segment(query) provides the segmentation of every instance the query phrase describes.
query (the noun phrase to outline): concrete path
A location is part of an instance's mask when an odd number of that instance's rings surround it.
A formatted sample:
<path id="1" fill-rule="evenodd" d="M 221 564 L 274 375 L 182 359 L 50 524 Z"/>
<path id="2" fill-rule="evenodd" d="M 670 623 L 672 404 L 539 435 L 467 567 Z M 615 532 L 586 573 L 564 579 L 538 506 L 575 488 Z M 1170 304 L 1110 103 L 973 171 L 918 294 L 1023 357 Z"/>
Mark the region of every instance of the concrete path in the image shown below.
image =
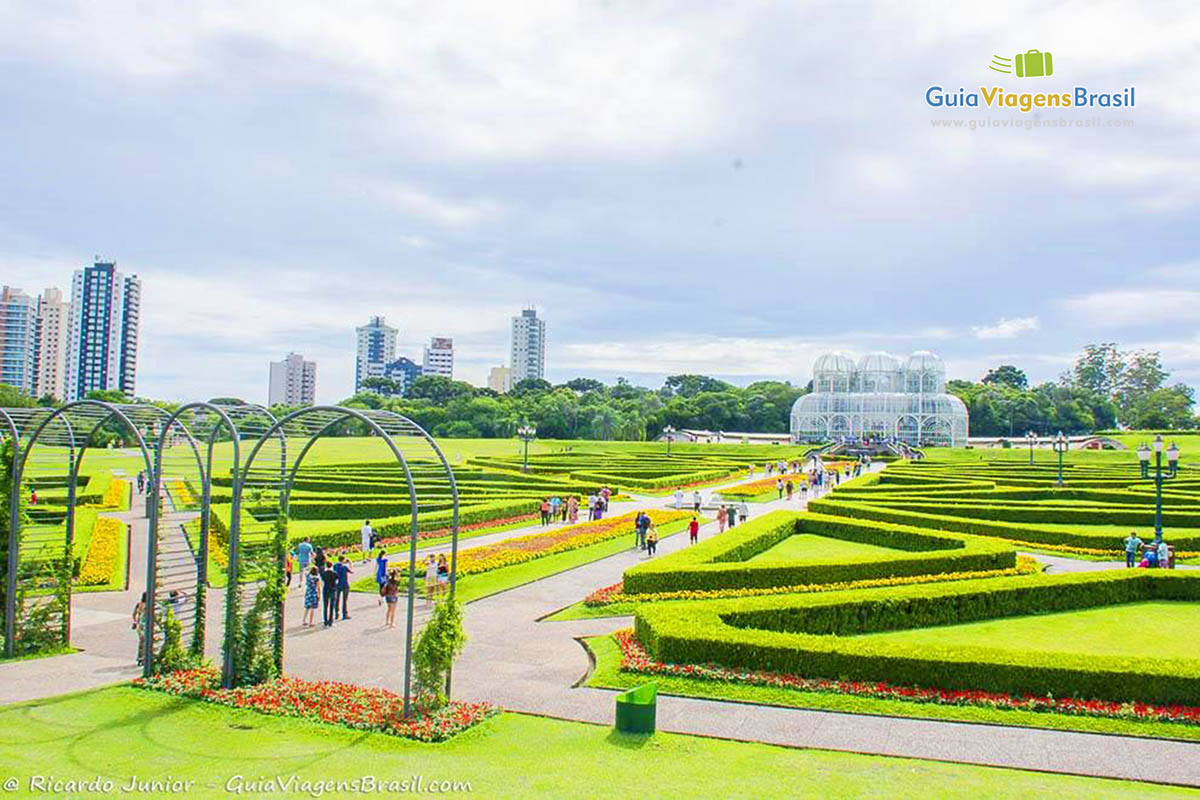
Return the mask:
<path id="1" fill-rule="evenodd" d="M 1200 786 L 1200 744 L 1019 728 L 814 711 L 663 696 L 659 702 L 659 726 L 661 730 L 797 746 Z M 612 722 L 615 692 L 575 687 L 590 670 L 589 659 L 576 637 L 605 634 L 629 625 L 628 617 L 553 623 L 536 621 L 580 599 L 593 590 L 617 582 L 626 568 L 646 558 L 640 551 L 631 550 L 469 604 L 465 620 L 470 641 L 454 672 L 454 694 L 459 699 L 487 700 L 512 710 L 604 724 Z M 401 598 L 394 629 L 384 628 L 384 609 L 372 594 L 351 593 L 349 618 L 329 628 L 301 626 L 303 593 L 294 580 L 287 602 L 287 671 L 311 679 L 339 680 L 402 690 L 405 598 Z M 85 652 L 66 656 L 0 665 L 0 704 L 123 681 L 138 674 L 132 662 L 137 637 L 129 628 L 129 615 L 139 591 L 76 596 L 74 640 Z M 131 558 L 135 587 L 144 582 L 145 520 L 135 521 Z M 1118 563 L 1084 562 L 1037 555 L 1054 569 L 1073 570 L 1124 567 Z M 540 524 L 465 540 L 464 549 L 538 531 Z M 612 506 L 611 515 L 671 503 L 668 498 L 644 498 Z M 802 509 L 805 503 L 797 501 L 750 504 L 753 518 L 776 508 Z M 686 535 L 663 538 L 658 547 L 662 555 L 687 546 Z M 209 625 L 209 657 L 219 658 L 219 625 Z M 210 592 L 209 620 L 220 619 L 220 591 Z M 415 621 L 420 626 L 430 610 L 422 599 L 415 604 Z M 372 564 L 355 564 L 357 578 L 372 572 Z M 701 538 L 716 534 L 715 522 L 702 528 Z M 448 545 L 419 548 L 422 553 L 446 550 Z"/>

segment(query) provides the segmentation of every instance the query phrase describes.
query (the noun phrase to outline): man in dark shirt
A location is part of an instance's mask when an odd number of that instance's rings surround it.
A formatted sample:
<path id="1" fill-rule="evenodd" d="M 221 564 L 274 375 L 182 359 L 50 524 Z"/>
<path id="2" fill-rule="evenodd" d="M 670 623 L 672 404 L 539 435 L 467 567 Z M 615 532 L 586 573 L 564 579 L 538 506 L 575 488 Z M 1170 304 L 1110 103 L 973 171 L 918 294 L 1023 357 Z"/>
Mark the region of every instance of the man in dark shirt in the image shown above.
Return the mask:
<path id="1" fill-rule="evenodd" d="M 344 620 L 349 619 L 348 610 L 348 600 L 350 589 L 348 575 L 353 572 L 345 556 L 341 556 L 337 564 L 333 567 L 337 580 L 336 586 L 338 594 L 335 597 L 335 614 L 337 603 L 336 597 L 340 595 L 341 601 L 341 618 Z"/>
<path id="2" fill-rule="evenodd" d="M 337 587 L 338 579 L 337 574 L 331 566 L 327 564 L 320 572 L 322 583 L 323 619 L 325 628 L 332 625 L 337 605 L 338 591 Z"/>

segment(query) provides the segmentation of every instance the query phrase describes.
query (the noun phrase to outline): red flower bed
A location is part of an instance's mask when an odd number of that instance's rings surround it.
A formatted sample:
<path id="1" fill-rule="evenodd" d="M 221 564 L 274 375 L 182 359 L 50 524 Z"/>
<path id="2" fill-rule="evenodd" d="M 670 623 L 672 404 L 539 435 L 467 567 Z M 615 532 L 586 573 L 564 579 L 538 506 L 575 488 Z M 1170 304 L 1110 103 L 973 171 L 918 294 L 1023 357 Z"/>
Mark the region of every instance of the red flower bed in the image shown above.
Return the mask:
<path id="1" fill-rule="evenodd" d="M 880 682 L 859 682 L 809 678 L 773 672 L 736 670 L 716 665 L 669 664 L 653 660 L 634 636 L 630 628 L 613 634 L 622 652 L 620 670 L 635 673 L 692 678 L 749 685 L 794 689 L 801 691 L 837 693 L 888 700 L 899 700 L 946 705 L 974 706 L 1146 721 L 1200 724 L 1200 707 L 1178 706 L 1160 706 L 1134 702 L 1119 702 L 1025 695 L 1021 696 L 977 690 L 953 690 L 898 686 Z"/>
<path id="2" fill-rule="evenodd" d="M 538 513 L 532 513 L 505 518 L 488 520 L 459 526 L 459 533 L 485 528 L 499 527 L 522 521 L 533 521 L 540 518 Z M 419 532 L 417 538 L 418 542 L 431 539 L 450 536 L 452 528 L 448 527 Z M 408 544 L 411 537 L 407 536 L 393 537 L 377 540 L 375 547 L 387 547 Z M 327 556 L 337 556 L 342 554 L 361 553 L 361 547 L 349 545 L 336 548 L 325 548 Z"/>
<path id="3" fill-rule="evenodd" d="M 427 742 L 444 741 L 499 712 L 492 704 L 451 702 L 444 708 L 431 713 L 403 718 L 403 697 L 390 691 L 337 682 L 314 682 L 287 677 L 256 686 L 228 689 L 221 689 L 218 670 L 210 667 L 176 672 L 133 681 L 136 686 L 237 708 L 244 708 L 275 716 L 287 716 L 340 725 L 360 730 L 374 731 Z"/>

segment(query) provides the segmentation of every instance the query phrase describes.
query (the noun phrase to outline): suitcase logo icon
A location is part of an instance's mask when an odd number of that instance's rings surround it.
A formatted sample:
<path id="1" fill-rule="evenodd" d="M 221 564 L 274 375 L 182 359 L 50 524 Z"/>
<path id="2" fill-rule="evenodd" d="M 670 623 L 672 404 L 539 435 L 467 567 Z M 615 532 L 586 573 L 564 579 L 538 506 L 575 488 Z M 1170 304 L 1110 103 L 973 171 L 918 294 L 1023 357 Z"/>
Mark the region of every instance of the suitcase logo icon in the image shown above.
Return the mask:
<path id="1" fill-rule="evenodd" d="M 1024 53 L 1019 53 L 1013 58 L 994 55 L 989 68 L 995 71 L 1010 74 L 1015 73 L 1017 77 L 1025 78 L 1030 77 L 1045 77 L 1053 74 L 1053 62 L 1051 53 L 1031 49 Z"/>

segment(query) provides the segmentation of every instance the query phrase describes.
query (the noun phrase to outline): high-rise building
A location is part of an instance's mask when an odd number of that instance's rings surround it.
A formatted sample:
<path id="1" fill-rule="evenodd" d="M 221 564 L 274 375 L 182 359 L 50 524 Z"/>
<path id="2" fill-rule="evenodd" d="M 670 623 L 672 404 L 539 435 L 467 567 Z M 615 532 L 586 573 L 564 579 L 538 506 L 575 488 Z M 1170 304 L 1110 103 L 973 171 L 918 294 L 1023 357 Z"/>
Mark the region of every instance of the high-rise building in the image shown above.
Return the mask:
<path id="1" fill-rule="evenodd" d="M 394 361 L 398 329 L 386 325 L 384 316 L 371 317 L 369 324 L 356 328 L 357 336 L 357 351 L 355 381 L 355 392 L 360 391 L 364 380 L 374 377 L 383 377 L 388 364 Z"/>
<path id="2" fill-rule="evenodd" d="M 18 288 L 4 286 L 0 294 L 0 383 L 15 387 L 27 393 L 32 393 L 34 381 L 36 309 L 33 299 Z"/>
<path id="3" fill-rule="evenodd" d="M 396 382 L 397 386 L 397 394 L 402 396 L 407 394 L 413 383 L 422 373 L 422 367 L 410 359 L 402 356 L 390 362 L 385 366 L 383 376 Z"/>
<path id="4" fill-rule="evenodd" d="M 37 301 L 35 344 L 35 361 L 33 394 L 38 397 L 49 395 L 60 400 L 67 398 L 67 358 L 69 346 L 70 302 L 64 301 L 61 290 L 52 287 L 45 289 Z"/>
<path id="5" fill-rule="evenodd" d="M 442 375 L 449 378 L 453 378 L 453 341 L 449 338 L 433 337 L 425 348 L 422 368 L 423 374 L 429 374 Z"/>
<path id="6" fill-rule="evenodd" d="M 75 272 L 73 277 L 67 352 L 66 400 L 80 399 L 95 390 L 119 390 L 132 399 L 135 393 L 141 282 L 136 276 L 118 272 L 113 262 L 96 261 L 93 265 Z"/>
<path id="7" fill-rule="evenodd" d="M 511 373 L 509 368 L 504 366 L 497 366 L 491 368 L 488 376 L 487 385 L 489 389 L 502 394 L 508 392 L 511 387 Z"/>
<path id="8" fill-rule="evenodd" d="M 316 362 L 305 360 L 301 354 L 290 353 L 281 362 L 270 362 L 268 403 L 272 406 L 281 404 L 294 406 L 301 405 L 313 405 L 315 401 Z"/>
<path id="9" fill-rule="evenodd" d="M 512 318 L 511 352 L 510 367 L 511 374 L 510 379 L 513 385 L 529 378 L 540 379 L 544 378 L 545 368 L 545 321 L 538 318 L 536 310 L 531 307 L 522 311 L 521 315 Z"/>

